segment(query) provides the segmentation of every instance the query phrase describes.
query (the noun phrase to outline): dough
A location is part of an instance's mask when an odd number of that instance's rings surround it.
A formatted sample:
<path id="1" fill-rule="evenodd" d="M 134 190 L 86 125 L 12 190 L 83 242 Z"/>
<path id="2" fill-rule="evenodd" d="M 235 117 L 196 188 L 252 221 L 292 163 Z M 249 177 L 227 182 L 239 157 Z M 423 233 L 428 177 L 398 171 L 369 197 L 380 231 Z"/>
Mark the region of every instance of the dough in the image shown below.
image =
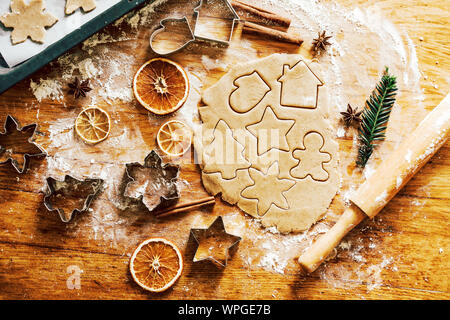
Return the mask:
<path id="1" fill-rule="evenodd" d="M 93 10 L 96 8 L 96 4 L 95 0 L 67 0 L 66 5 L 65 12 L 68 16 L 69 15 L 76 11 L 77 9 L 82 8 L 84 12 L 88 12 Z"/>
<path id="2" fill-rule="evenodd" d="M 236 205 L 250 215 L 260 219 L 265 227 L 276 226 L 280 232 L 305 231 L 325 213 L 337 191 L 340 179 L 337 168 L 338 162 L 338 145 L 333 138 L 333 133 L 328 119 L 328 105 L 326 87 L 320 76 L 318 63 L 308 63 L 301 55 L 274 54 L 266 58 L 235 66 L 213 86 L 203 93 L 204 106 L 198 108 L 203 125 L 196 133 L 194 141 L 202 174 L 203 184 L 207 191 L 213 195 L 220 194 L 223 200 Z"/>
<path id="3" fill-rule="evenodd" d="M 11 0 L 11 13 L 8 13 L 0 17 L 0 20 L 6 27 L 14 29 L 11 34 L 11 39 L 13 44 L 23 43 L 29 36 L 35 42 L 43 43 L 45 38 L 46 31 L 45 27 L 51 27 L 59 20 L 49 13 L 45 12 L 43 0 L 30 0 L 28 5 L 22 0 Z"/>

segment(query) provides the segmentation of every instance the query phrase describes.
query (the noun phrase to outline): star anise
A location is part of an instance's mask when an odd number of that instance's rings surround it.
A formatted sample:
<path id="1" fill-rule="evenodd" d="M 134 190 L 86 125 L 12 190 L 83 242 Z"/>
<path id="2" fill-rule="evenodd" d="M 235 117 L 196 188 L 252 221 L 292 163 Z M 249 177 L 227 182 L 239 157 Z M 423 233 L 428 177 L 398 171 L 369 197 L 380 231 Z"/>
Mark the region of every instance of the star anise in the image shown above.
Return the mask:
<path id="1" fill-rule="evenodd" d="M 342 116 L 346 126 L 349 127 L 353 122 L 357 122 L 358 123 L 362 121 L 361 118 L 362 111 L 358 111 L 358 108 L 353 109 L 350 104 L 348 104 L 347 109 L 348 110 L 344 112 L 340 112 Z"/>
<path id="2" fill-rule="evenodd" d="M 92 89 L 89 85 L 89 79 L 88 79 L 84 81 L 80 81 L 77 76 L 74 82 L 69 84 L 69 94 L 73 94 L 75 99 L 77 99 L 81 96 L 86 97 L 86 93 L 91 91 Z"/>
<path id="3" fill-rule="evenodd" d="M 333 36 L 326 36 L 326 31 L 321 32 L 323 33 L 318 32 L 318 38 L 314 39 L 313 40 L 313 45 L 312 50 L 314 53 L 316 55 L 323 51 L 326 51 L 326 46 L 331 45 L 331 43 L 327 41 Z"/>

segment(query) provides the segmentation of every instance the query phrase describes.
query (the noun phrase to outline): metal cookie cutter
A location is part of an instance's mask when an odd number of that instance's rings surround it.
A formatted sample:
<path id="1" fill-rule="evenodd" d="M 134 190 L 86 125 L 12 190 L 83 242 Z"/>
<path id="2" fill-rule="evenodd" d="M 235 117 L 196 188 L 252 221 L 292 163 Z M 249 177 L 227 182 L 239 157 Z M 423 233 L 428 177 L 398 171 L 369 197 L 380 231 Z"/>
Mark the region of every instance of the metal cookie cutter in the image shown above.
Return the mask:
<path id="1" fill-rule="evenodd" d="M 79 180 L 68 175 L 67 174 L 62 182 L 51 177 L 47 178 L 47 190 L 44 197 L 44 206 L 51 212 L 56 211 L 59 215 L 62 221 L 66 223 L 70 221 L 74 215 L 88 210 L 93 200 L 102 189 L 104 182 L 102 179 L 89 179 Z M 71 197 L 81 199 L 76 202 L 75 208 L 66 212 L 57 204 L 52 202 L 52 200 L 63 200 L 65 205 L 72 204 L 68 198 Z"/>
<path id="2" fill-rule="evenodd" d="M 206 41 L 216 43 L 223 46 L 228 47 L 231 41 L 234 29 L 235 22 L 241 20 L 237 14 L 232 6 L 228 0 L 200 0 L 199 4 L 194 8 L 194 29 L 192 29 L 186 16 L 182 18 L 167 18 L 160 21 L 160 25 L 152 34 L 150 38 L 150 46 L 153 51 L 158 54 L 163 56 L 172 54 L 180 51 L 186 47 L 191 43 L 198 40 Z M 201 15 L 201 10 L 204 4 L 209 2 L 207 1 L 216 2 L 222 2 L 226 11 L 227 9 L 232 21 L 229 36 L 226 40 L 217 39 L 217 38 L 201 36 L 196 33 L 199 19 Z M 167 52 L 159 52 L 154 46 L 154 41 L 156 36 L 166 30 L 166 25 L 171 23 L 178 23 L 185 24 L 191 36 L 191 38 L 178 48 L 174 50 Z M 223 17 L 225 19 L 228 17 L 224 14 Z"/>
<path id="3" fill-rule="evenodd" d="M 219 216 L 207 229 L 191 229 L 190 232 L 194 239 L 197 245 L 196 252 L 193 259 L 193 262 L 197 262 L 206 260 L 211 262 L 220 268 L 225 268 L 230 257 L 230 251 L 240 242 L 242 238 L 231 234 L 227 233 L 224 224 L 222 216 Z"/>
<path id="4" fill-rule="evenodd" d="M 137 162 L 126 164 L 126 174 L 127 178 L 126 185 L 124 192 L 124 196 L 138 201 L 143 203 L 150 212 L 158 208 L 163 208 L 167 205 L 171 204 L 179 199 L 180 195 L 177 183 L 179 175 L 180 166 L 169 163 L 163 164 L 161 157 L 153 150 L 145 158 L 143 165 Z"/>
<path id="5" fill-rule="evenodd" d="M 21 128 L 19 123 L 15 118 L 8 114 L 4 126 L 4 132 L 0 132 L 0 164 L 5 164 L 10 162 L 16 171 L 20 174 L 24 173 L 29 163 L 30 157 L 39 157 L 47 155 L 45 151 L 39 146 L 33 142 L 31 140 L 35 133 L 38 125 L 36 123 L 25 126 Z M 19 155 L 19 160 L 21 156 L 23 160 L 20 162 L 14 155 Z M 25 143 L 26 142 L 27 147 L 24 147 Z"/>

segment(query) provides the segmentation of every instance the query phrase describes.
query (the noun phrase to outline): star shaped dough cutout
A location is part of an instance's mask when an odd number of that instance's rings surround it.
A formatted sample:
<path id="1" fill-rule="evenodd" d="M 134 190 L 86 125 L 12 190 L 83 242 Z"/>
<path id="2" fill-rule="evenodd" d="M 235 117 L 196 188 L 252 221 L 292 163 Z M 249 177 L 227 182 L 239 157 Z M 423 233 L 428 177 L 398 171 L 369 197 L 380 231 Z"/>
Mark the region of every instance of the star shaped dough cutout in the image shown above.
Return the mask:
<path id="1" fill-rule="evenodd" d="M 0 17 L 0 21 L 8 28 L 13 28 L 11 35 L 11 40 L 13 44 L 18 44 L 24 42 L 29 36 L 34 42 L 43 43 L 46 35 L 46 27 L 51 27 L 59 20 L 51 14 L 45 11 L 43 0 L 30 0 L 28 5 L 22 0 L 11 0 L 11 13 L 8 13 Z"/>
<path id="2" fill-rule="evenodd" d="M 88 12 L 93 10 L 96 8 L 96 4 L 95 0 L 67 0 L 66 5 L 65 12 L 68 16 L 69 15 L 76 11 L 77 9 L 82 8 L 84 12 Z"/>
<path id="3" fill-rule="evenodd" d="M 288 179 L 279 179 L 279 169 L 278 162 L 274 162 L 269 168 L 266 174 L 253 168 L 248 169 L 251 178 L 254 182 L 254 184 L 244 189 L 241 193 L 243 197 L 251 199 L 258 199 L 257 209 L 260 216 L 263 216 L 270 208 L 272 204 L 282 209 L 289 209 L 289 205 L 283 193 L 287 191 L 295 185 L 295 181 Z"/>
<path id="4" fill-rule="evenodd" d="M 296 122 L 293 120 L 282 119 L 278 118 L 272 108 L 268 106 L 265 110 L 260 122 L 245 127 L 258 139 L 257 146 L 259 156 L 272 149 L 277 149 L 285 151 L 289 151 L 289 146 L 286 137 L 289 132 Z"/>

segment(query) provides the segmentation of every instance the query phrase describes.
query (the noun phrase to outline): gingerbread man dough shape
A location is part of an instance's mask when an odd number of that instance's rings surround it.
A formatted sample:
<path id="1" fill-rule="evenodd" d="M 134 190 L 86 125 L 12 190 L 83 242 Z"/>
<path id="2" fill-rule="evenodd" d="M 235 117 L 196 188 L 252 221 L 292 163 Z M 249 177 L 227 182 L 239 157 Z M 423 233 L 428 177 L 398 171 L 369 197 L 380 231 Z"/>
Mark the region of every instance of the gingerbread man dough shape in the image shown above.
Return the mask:
<path id="1" fill-rule="evenodd" d="M 329 176 L 327 171 L 323 168 L 323 164 L 329 162 L 331 159 L 331 155 L 321 151 L 324 144 L 324 139 L 318 132 L 310 132 L 303 139 L 304 149 L 296 149 L 293 154 L 294 157 L 300 160 L 298 165 L 291 170 L 292 177 L 303 179 L 308 176 L 317 181 L 326 181 Z"/>
<path id="2" fill-rule="evenodd" d="M 8 13 L 0 17 L 0 21 L 8 28 L 13 28 L 11 35 L 12 44 L 18 44 L 24 42 L 29 37 L 36 42 L 43 43 L 46 35 L 46 27 L 51 27 L 59 20 L 51 14 L 45 11 L 43 0 L 30 0 L 29 4 L 27 4 L 22 0 L 11 0 L 11 13 Z"/>
<path id="3" fill-rule="evenodd" d="M 325 213 L 338 189 L 340 180 L 337 168 L 338 160 L 338 145 L 334 139 L 334 132 L 328 120 L 328 104 L 327 85 L 321 80 L 320 67 L 317 63 L 309 62 L 299 55 L 275 54 L 265 58 L 236 65 L 215 84 L 203 93 L 204 106 L 198 108 L 203 125 L 195 133 L 194 143 L 202 174 L 202 181 L 206 190 L 213 195 L 220 194 L 223 200 L 236 205 L 246 213 L 260 220 L 265 227 L 275 226 L 280 232 L 305 231 Z M 220 163 L 223 156 L 228 154 L 229 145 L 235 145 L 229 155 L 239 160 L 231 163 Z M 294 169 L 309 157 L 319 166 L 318 171 L 313 165 Z M 320 152 L 308 145 L 310 139 L 317 144 Z M 312 132 L 317 133 L 323 140 L 318 141 L 317 136 L 307 134 Z M 221 144 L 219 131 L 225 133 Z M 298 170 L 302 171 L 296 178 L 295 174 Z"/>
<path id="4" fill-rule="evenodd" d="M 77 9 L 82 8 L 84 12 L 88 12 L 93 10 L 96 8 L 96 4 L 95 0 L 67 0 L 66 5 L 65 12 L 68 16 L 69 15 L 76 11 Z"/>

